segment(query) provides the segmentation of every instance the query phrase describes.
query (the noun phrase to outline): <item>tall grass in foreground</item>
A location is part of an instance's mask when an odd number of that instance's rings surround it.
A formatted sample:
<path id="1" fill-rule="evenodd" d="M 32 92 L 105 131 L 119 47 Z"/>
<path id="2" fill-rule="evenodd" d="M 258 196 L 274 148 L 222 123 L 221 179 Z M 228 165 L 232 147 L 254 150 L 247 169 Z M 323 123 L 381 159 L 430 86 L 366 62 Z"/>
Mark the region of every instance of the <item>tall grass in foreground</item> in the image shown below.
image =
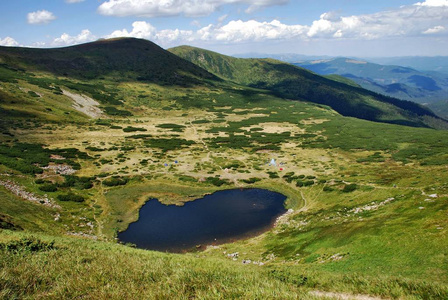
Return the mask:
<path id="1" fill-rule="evenodd" d="M 396 278 L 369 278 L 353 275 L 337 275 L 304 270 L 297 266 L 275 265 L 262 266 L 246 265 L 228 260 L 194 257 L 195 254 L 185 255 L 169 254 L 140 250 L 115 244 L 68 238 L 41 236 L 33 238 L 26 234 L 2 230 L 0 236 L 0 299 L 60 299 L 64 298 L 113 299 L 313 299 L 317 297 L 308 292 L 319 290 L 340 291 L 353 294 L 361 293 L 399 299 L 446 299 L 448 295 L 448 287 L 439 285 Z"/>
<path id="2" fill-rule="evenodd" d="M 118 245 L 72 239 L 57 238 L 53 249 L 44 248 L 32 250 L 25 248 L 13 250 L 0 249 L 0 298 L 6 299 L 41 298 L 49 299 L 76 298 L 103 299 L 196 299 L 296 299 L 300 293 L 296 288 L 279 280 L 266 280 L 265 274 L 260 267 L 238 265 L 234 263 L 210 259 L 205 260 L 187 256 L 166 254 L 140 250 Z M 13 236 L 7 233 L 7 239 Z M 14 233 L 14 238 L 21 234 Z M 3 241 L 5 236 L 3 231 Z"/>

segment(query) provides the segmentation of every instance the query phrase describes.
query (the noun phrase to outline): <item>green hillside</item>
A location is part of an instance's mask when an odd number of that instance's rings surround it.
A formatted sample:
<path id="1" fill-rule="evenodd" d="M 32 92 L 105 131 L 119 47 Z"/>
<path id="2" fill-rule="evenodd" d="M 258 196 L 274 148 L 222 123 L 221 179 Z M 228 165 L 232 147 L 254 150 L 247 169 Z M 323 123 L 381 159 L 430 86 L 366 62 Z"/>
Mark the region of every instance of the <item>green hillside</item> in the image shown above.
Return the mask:
<path id="1" fill-rule="evenodd" d="M 20 70 L 48 72 L 60 76 L 87 80 L 107 78 L 116 81 L 136 80 L 143 81 L 156 82 L 160 84 L 169 84 L 186 85 L 201 82 L 205 79 L 213 79 L 212 75 L 190 63 L 175 56 L 150 41 L 130 38 L 99 40 L 100 41 L 70 47 L 50 49 L 17 48 L 11 47 L 0 47 L 0 56 L 2 65 Z"/>
<path id="2" fill-rule="evenodd" d="M 329 106 L 307 101 L 292 101 L 267 86 L 246 83 L 238 60 L 222 56 L 234 79 L 229 80 L 207 67 L 208 72 L 169 53 L 161 54 L 167 65 L 185 74 L 181 82 L 171 73 L 139 80 L 142 70 L 136 73 L 129 71 L 134 59 L 105 62 L 99 57 L 93 58 L 95 79 L 84 78 L 81 71 L 53 71 L 56 51 L 69 51 L 73 56 L 62 55 L 65 62 L 88 57 L 93 49 L 101 48 L 102 56 L 127 52 L 125 45 L 154 45 L 148 41 L 123 39 L 65 48 L 41 50 L 1 47 L 0 87 L 0 299 L 75 298 L 102 299 L 339 299 L 448 299 L 448 184 L 448 131 L 376 122 L 341 115 Z M 183 204 L 220 189 L 262 188 L 285 194 L 288 212 L 264 233 L 226 244 L 200 245 L 181 254 L 159 253 L 121 244 L 115 237 L 138 218 L 140 209 L 149 198 L 156 198 L 164 204 Z M 354 88 L 287 65 L 282 66 L 292 72 L 281 75 L 276 61 L 241 60 L 257 80 L 269 79 L 274 87 L 275 75 L 294 78 L 301 71 L 310 85 L 316 77 L 318 87 L 327 82 L 329 91 Z M 40 52 L 40 59 L 50 57 L 47 63 L 33 61 L 18 53 Z M 140 57 L 150 67 L 153 60 L 157 71 L 157 51 L 164 53 L 163 49 L 154 46 L 153 58 Z M 408 122 L 418 122 L 410 112 L 407 119 L 395 106 L 396 115 Z M 268 165 L 272 158 L 283 164 L 280 168 Z M 433 117 L 434 127 L 442 127 L 444 121 Z M 389 111 L 389 103 L 373 102 Z M 254 71 L 267 68 L 263 76 Z"/>
<path id="3" fill-rule="evenodd" d="M 369 120 L 414 126 L 434 126 L 433 121 L 440 120 L 435 114 L 428 109 L 409 101 L 402 101 L 371 92 L 342 82 L 325 78 L 298 67 L 272 59 L 246 59 L 229 57 L 214 52 L 187 46 L 181 46 L 168 50 L 173 53 L 196 64 L 221 78 L 247 86 L 271 90 L 275 95 L 285 98 L 312 102 L 327 105 L 343 115 Z"/>

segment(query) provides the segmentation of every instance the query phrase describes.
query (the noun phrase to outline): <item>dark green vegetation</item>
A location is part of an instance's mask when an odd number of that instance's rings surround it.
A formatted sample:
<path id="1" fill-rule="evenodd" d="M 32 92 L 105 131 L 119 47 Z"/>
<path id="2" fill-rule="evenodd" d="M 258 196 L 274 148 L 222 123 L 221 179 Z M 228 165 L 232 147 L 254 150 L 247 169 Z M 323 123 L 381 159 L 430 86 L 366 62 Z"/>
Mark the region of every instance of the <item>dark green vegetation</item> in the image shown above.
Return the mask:
<path id="1" fill-rule="evenodd" d="M 415 126 L 434 126 L 428 119 L 439 119 L 431 111 L 410 101 L 401 101 L 364 90 L 352 85 L 348 85 L 340 80 L 336 81 L 316 75 L 304 69 L 296 67 L 286 63 L 270 59 L 243 59 L 226 56 L 206 50 L 185 46 L 170 49 L 171 52 L 192 62 L 221 78 L 252 87 L 268 89 L 278 96 L 291 99 L 309 101 L 329 106 L 344 116 L 351 116 L 368 120 Z"/>
<path id="2" fill-rule="evenodd" d="M 42 50 L 14 48 L 0 48 L 0 298 L 117 298 L 320 299 L 328 292 L 368 295 L 392 299 L 448 299 L 448 218 L 448 174 L 448 131 L 388 124 L 443 127 L 446 122 L 434 117 L 422 107 L 373 94 L 337 77 L 323 78 L 298 68 L 272 60 L 240 60 L 193 48 L 179 48 L 172 50 L 205 68 L 208 72 L 146 41 L 125 38 L 67 48 Z M 286 194 L 289 213 L 281 218 L 276 226 L 261 236 L 182 255 L 155 253 L 115 244 L 115 236 L 138 217 L 138 209 L 150 198 L 159 198 L 163 203 L 179 205 L 220 189 L 247 187 L 265 188 Z M 87 116 L 82 107 L 75 108 L 73 96 L 96 100 L 97 115 Z M 375 122 L 341 115 L 334 111 L 346 108 L 362 118 L 375 117 Z"/>
<path id="3" fill-rule="evenodd" d="M 8 68 L 31 71 L 42 71 L 66 77 L 87 80 L 97 79 L 108 77 L 113 80 L 135 80 L 153 82 L 161 84 L 171 84 L 188 85 L 201 82 L 200 80 L 213 78 L 213 75 L 194 65 L 173 55 L 151 42 L 135 39 L 113 39 L 99 41 L 72 47 L 53 49 L 14 48 L 0 47 L 0 54 L 3 64 Z"/>

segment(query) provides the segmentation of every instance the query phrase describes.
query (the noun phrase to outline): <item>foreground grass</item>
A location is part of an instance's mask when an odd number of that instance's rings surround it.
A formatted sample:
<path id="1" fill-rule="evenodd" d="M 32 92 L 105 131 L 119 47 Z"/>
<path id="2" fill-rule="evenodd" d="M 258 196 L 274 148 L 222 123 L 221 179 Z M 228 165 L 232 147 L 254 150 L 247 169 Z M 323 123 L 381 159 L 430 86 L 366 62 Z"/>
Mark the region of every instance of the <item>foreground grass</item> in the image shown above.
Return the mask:
<path id="1" fill-rule="evenodd" d="M 9 299 L 16 298 L 44 298 L 48 299 L 75 298 L 103 299 L 107 298 L 118 299 L 189 299 L 193 298 L 224 299 L 271 299 L 275 298 L 290 299 L 297 298 L 302 292 L 292 285 L 275 279 L 266 280 L 267 273 L 255 266 L 244 266 L 212 259 L 205 260 L 187 256 L 173 255 L 134 249 L 114 244 L 63 238 L 55 238 L 56 242 L 53 250 L 33 251 L 22 249 L 16 251 L 0 250 L 0 297 Z M 2 230 L 0 240 L 15 239 L 23 235 Z M 49 241 L 49 236 L 42 239 Z"/>
<path id="2" fill-rule="evenodd" d="M 167 254 L 135 249 L 116 244 L 71 238 L 32 235 L 4 230 L 0 231 L 0 242 L 3 248 L 0 252 L 0 299 L 59 299 L 63 298 L 116 299 L 302 299 L 312 299 L 319 298 L 312 292 L 319 291 L 343 292 L 349 295 L 368 294 L 386 298 L 415 299 L 445 299 L 448 295 L 448 288 L 442 284 L 423 280 L 411 280 L 396 276 L 367 277 L 360 274 L 336 274 L 329 272 L 309 270 L 300 266 L 284 264 L 268 264 L 263 266 L 247 265 L 228 260 L 213 258 L 199 258 L 192 254 L 187 255 Z M 28 241 L 33 246 L 25 246 Z"/>

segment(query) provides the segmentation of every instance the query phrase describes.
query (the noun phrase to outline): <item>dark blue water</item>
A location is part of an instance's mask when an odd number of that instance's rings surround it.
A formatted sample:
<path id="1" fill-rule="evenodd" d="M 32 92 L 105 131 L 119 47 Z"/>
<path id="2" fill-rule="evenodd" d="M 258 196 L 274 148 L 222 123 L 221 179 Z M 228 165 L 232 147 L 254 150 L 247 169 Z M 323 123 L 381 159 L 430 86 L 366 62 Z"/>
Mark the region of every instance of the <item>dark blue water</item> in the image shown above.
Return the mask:
<path id="1" fill-rule="evenodd" d="M 192 249 L 201 245 L 220 244 L 259 234 L 268 229 L 279 215 L 285 213 L 284 202 L 287 196 L 274 192 L 261 189 L 236 189 L 216 192 L 191 202 L 187 202 L 184 206 L 164 205 L 155 199 L 151 199 L 141 208 L 138 221 L 130 224 L 127 230 L 118 234 L 119 241 L 132 243 L 141 248 L 161 251 L 180 252 Z"/>

